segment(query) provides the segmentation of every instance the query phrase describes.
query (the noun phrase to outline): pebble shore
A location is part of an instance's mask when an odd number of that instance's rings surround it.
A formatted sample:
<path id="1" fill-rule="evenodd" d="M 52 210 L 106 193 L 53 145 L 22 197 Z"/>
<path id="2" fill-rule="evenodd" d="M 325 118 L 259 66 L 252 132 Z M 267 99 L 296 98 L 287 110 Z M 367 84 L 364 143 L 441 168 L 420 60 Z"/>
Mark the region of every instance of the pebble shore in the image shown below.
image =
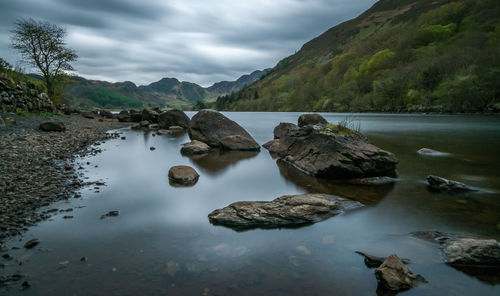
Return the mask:
<path id="1" fill-rule="evenodd" d="M 36 223 L 51 217 L 51 213 L 40 211 L 41 207 L 47 206 L 56 201 L 80 197 L 78 192 L 80 188 L 91 184 L 82 180 L 79 172 L 82 168 L 76 166 L 75 161 L 76 157 L 99 153 L 99 143 L 107 139 L 118 137 L 118 133 L 110 133 L 109 130 L 125 127 L 131 124 L 119 122 L 115 119 L 87 119 L 78 114 L 72 115 L 58 115 L 52 118 L 30 114 L 25 116 L 0 112 L 0 116 L 14 119 L 16 123 L 0 127 L 0 246 L 6 238 L 18 235 Z M 39 130 L 40 123 L 49 120 L 56 120 L 64 123 L 66 127 L 66 132 L 44 132 Z"/>

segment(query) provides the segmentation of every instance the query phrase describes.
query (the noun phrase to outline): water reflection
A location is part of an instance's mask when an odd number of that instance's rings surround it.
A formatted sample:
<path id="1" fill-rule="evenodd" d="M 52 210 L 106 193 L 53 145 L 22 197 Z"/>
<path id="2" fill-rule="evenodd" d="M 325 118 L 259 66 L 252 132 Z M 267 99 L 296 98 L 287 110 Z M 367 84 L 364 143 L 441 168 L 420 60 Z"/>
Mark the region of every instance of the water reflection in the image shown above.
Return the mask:
<path id="1" fill-rule="evenodd" d="M 464 273 L 469 276 L 477 279 L 483 283 L 494 286 L 496 285 L 500 285 L 500 268 L 477 267 L 463 266 L 452 266 L 456 269 Z"/>
<path id="2" fill-rule="evenodd" d="M 201 155 L 197 155 L 189 156 L 190 160 L 196 167 L 213 176 L 218 175 L 222 173 L 231 166 L 237 163 L 242 160 L 249 159 L 256 157 L 259 153 L 259 151 L 225 151 L 218 149 L 211 149 L 208 154 Z"/>
<path id="3" fill-rule="evenodd" d="M 324 179 L 312 177 L 300 171 L 284 161 L 277 160 L 277 164 L 279 168 L 280 173 L 286 180 L 291 182 L 297 186 L 304 189 L 310 193 L 324 193 L 348 198 L 362 203 L 366 205 L 373 205 L 377 204 L 392 191 L 394 184 L 390 184 L 375 186 L 365 186 L 337 183 Z"/>

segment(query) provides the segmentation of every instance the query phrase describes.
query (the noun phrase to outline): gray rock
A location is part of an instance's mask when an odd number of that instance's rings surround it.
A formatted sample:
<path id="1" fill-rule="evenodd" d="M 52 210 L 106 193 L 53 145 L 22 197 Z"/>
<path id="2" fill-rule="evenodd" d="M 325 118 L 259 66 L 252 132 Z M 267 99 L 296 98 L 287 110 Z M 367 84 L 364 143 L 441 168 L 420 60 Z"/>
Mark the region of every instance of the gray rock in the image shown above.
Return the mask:
<path id="1" fill-rule="evenodd" d="M 210 110 L 201 110 L 191 119 L 189 127 L 189 135 L 192 140 L 198 140 L 203 142 L 212 147 L 223 147 L 222 139 L 226 138 L 224 141 L 224 146 L 228 149 L 238 148 L 235 150 L 259 150 L 260 146 L 242 127 L 219 112 Z M 229 142 L 236 141 L 233 145 Z"/>
<path id="2" fill-rule="evenodd" d="M 192 167 L 186 166 L 175 166 L 171 168 L 170 169 L 168 174 L 169 180 L 171 185 L 190 186 L 195 185 L 199 178 L 199 174 Z"/>
<path id="3" fill-rule="evenodd" d="M 223 149 L 229 150 L 248 151 L 254 151 L 260 149 L 260 145 L 258 144 L 251 138 L 239 135 L 230 135 L 232 136 L 227 136 L 221 139 L 220 142 L 220 147 Z"/>
<path id="4" fill-rule="evenodd" d="M 464 192 L 477 191 L 477 189 L 472 188 L 465 184 L 460 182 L 456 181 L 449 180 L 438 176 L 429 175 L 427 178 L 428 186 L 431 190 L 438 192 L 444 192 L 452 194 Z"/>
<path id="5" fill-rule="evenodd" d="M 323 194 L 304 194 L 302 195 L 288 195 L 280 197 L 272 201 L 262 201 L 236 202 L 226 207 L 214 211 L 208 215 L 210 222 L 216 225 L 223 225 L 237 230 L 241 230 L 255 228 L 270 228 L 291 227 L 305 225 L 314 223 L 342 213 L 346 210 L 357 208 L 363 205 L 354 201 L 350 201 L 340 197 Z"/>
<path id="6" fill-rule="evenodd" d="M 4 122 L 2 117 L 0 117 L 0 128 L 2 128 L 6 126 L 5 122 Z"/>
<path id="7" fill-rule="evenodd" d="M 324 119 L 321 115 L 317 114 L 303 114 L 299 116 L 298 121 L 298 125 L 299 127 L 303 127 L 307 125 L 325 125 L 328 123 L 326 119 Z"/>
<path id="8" fill-rule="evenodd" d="M 139 124 L 141 127 L 147 128 L 151 123 L 150 121 L 144 120 L 142 121 L 140 121 Z"/>
<path id="9" fill-rule="evenodd" d="M 290 130 L 298 130 L 299 128 L 298 126 L 292 123 L 285 123 L 281 122 L 278 126 L 275 127 L 273 132 L 274 136 L 274 139 L 278 139 L 282 138 L 286 136 Z"/>
<path id="10" fill-rule="evenodd" d="M 158 113 L 152 110 L 150 110 L 146 108 L 142 112 L 142 121 L 148 121 L 152 123 L 158 123 L 158 119 L 159 115 Z"/>
<path id="11" fill-rule="evenodd" d="M 43 131 L 50 132 L 62 132 L 66 131 L 66 127 L 65 127 L 64 123 L 56 121 L 48 121 L 40 124 L 39 129 Z"/>
<path id="12" fill-rule="evenodd" d="M 168 129 L 173 126 L 179 126 L 184 129 L 188 129 L 190 120 L 189 118 L 183 111 L 179 110 L 169 110 L 164 112 L 159 115 L 158 122 L 161 128 L 164 129 Z"/>
<path id="13" fill-rule="evenodd" d="M 181 149 L 181 153 L 185 155 L 192 155 L 205 154 L 209 152 L 210 150 L 210 146 L 200 141 L 194 140 L 189 143 L 184 144 L 182 148 Z"/>
<path id="14" fill-rule="evenodd" d="M 489 266 L 500 267 L 500 243 L 493 239 L 482 239 L 463 238 L 459 239 L 449 240 L 445 245 L 443 252 L 447 259 L 446 263 L 456 266 Z"/>
<path id="15" fill-rule="evenodd" d="M 378 267 L 388 258 L 386 257 L 380 257 L 371 255 L 358 251 L 354 252 L 364 257 L 364 262 L 366 266 L 370 268 Z M 404 258 L 400 260 L 405 264 L 410 264 L 410 260 Z"/>
<path id="16" fill-rule="evenodd" d="M 360 134 L 355 132 L 347 135 L 339 135 L 334 133 L 328 128 L 317 125 L 314 126 L 308 125 L 302 128 L 288 132 L 283 138 L 276 139 L 271 142 L 266 143 L 264 147 L 295 167 L 310 175 L 320 177 L 331 179 L 347 179 L 386 176 L 394 175 L 398 160 L 392 153 L 383 150 L 370 143 L 367 138 Z"/>
<path id="17" fill-rule="evenodd" d="M 148 124 L 148 129 L 153 130 L 157 130 L 159 129 L 159 125 L 157 124 L 150 124 L 149 126 Z"/>
<path id="18" fill-rule="evenodd" d="M 414 273 L 408 269 L 398 256 L 393 254 L 388 257 L 375 271 L 376 277 L 379 283 L 379 290 L 385 291 L 398 292 L 407 290 L 412 288 L 422 283 L 425 283 L 426 281 L 423 277 L 418 274 Z"/>

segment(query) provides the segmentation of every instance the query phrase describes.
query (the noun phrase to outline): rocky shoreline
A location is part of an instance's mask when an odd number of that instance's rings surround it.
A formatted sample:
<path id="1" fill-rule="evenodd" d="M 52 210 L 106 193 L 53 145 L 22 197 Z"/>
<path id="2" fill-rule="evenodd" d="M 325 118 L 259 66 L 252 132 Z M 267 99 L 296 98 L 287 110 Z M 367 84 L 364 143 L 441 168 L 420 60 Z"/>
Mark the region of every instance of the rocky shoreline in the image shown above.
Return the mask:
<path id="1" fill-rule="evenodd" d="M 88 119 L 78 114 L 70 115 L 55 115 L 49 117 L 32 114 L 22 115 L 0 112 L 0 117 L 12 119 L 11 124 L 7 124 L 0 128 L 0 245 L 6 238 L 18 235 L 36 223 L 51 217 L 51 213 L 38 211 L 42 207 L 47 206 L 56 201 L 80 197 L 77 191 L 83 186 L 90 185 L 80 178 L 79 168 L 74 165 L 75 157 L 99 153 L 101 149 L 89 147 L 107 139 L 117 137 L 119 133 L 108 133 L 109 130 L 125 127 L 131 123 L 123 123 L 113 119 L 100 118 Z M 56 119 L 67 127 L 65 132 L 44 132 L 39 129 L 40 123 Z"/>

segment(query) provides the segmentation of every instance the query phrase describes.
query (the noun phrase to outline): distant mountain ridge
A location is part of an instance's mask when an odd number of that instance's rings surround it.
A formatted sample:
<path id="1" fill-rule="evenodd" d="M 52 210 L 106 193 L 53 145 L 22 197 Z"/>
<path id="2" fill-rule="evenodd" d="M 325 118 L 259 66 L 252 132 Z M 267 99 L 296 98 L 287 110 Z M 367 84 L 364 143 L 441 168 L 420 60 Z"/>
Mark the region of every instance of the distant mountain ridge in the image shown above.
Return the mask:
<path id="1" fill-rule="evenodd" d="M 185 109 L 189 108 L 200 101 L 203 102 L 214 101 L 218 96 L 238 91 L 244 87 L 258 80 L 267 73 L 269 69 L 255 71 L 250 74 L 242 76 L 235 81 L 226 81 L 218 82 L 209 87 L 205 88 L 195 83 L 183 81 L 182 82 L 175 78 L 165 78 L 147 85 L 138 86 L 132 82 L 128 81 L 113 83 L 105 81 L 93 80 L 88 80 L 82 77 L 76 76 L 71 77 L 72 82 L 67 85 L 65 89 L 65 96 L 70 105 L 77 107 L 84 108 L 94 107 L 99 108 L 108 108 L 129 107 L 134 108 L 146 106 L 158 106 L 162 108 L 176 108 Z"/>

